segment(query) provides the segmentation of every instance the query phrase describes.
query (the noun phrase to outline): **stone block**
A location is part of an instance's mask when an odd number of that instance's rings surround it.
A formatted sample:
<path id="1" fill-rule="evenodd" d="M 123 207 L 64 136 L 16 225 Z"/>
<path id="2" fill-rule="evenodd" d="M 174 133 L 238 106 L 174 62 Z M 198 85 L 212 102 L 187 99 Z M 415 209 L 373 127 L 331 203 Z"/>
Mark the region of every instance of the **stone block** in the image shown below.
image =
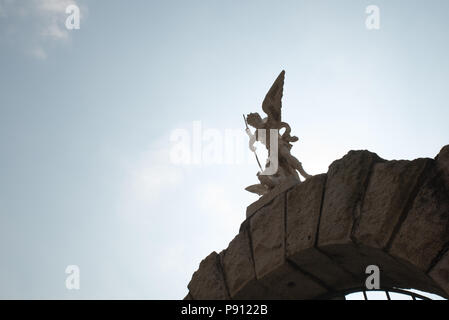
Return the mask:
<path id="1" fill-rule="evenodd" d="M 220 264 L 220 256 L 215 252 L 213 252 L 201 262 L 198 270 L 194 273 L 188 286 L 191 296 L 196 300 L 222 300 L 230 298 L 227 291 L 225 282 Z"/>
<path id="2" fill-rule="evenodd" d="M 285 259 L 285 240 L 284 236 L 285 222 L 284 218 L 285 214 L 285 194 L 281 194 L 273 200 L 273 202 L 256 212 L 252 217 L 250 221 L 251 238 L 255 263 L 255 268 L 257 279 L 262 277 L 284 263 Z"/>
<path id="3" fill-rule="evenodd" d="M 354 237 L 358 243 L 378 248 L 385 248 L 387 245 L 400 219 L 408 208 L 407 207 L 416 195 L 416 189 L 425 168 L 430 166 L 432 159 L 418 159 L 413 161 L 389 161 L 375 164 L 365 196 L 359 222 L 355 230 Z"/>
<path id="4" fill-rule="evenodd" d="M 329 168 L 321 217 L 319 231 L 319 245 L 323 246 L 328 244 L 345 243 L 351 242 L 351 234 L 353 226 L 360 215 L 361 203 L 371 171 L 375 163 L 384 161 L 375 154 L 367 151 L 351 151 L 341 159 L 333 162 Z"/>
<path id="5" fill-rule="evenodd" d="M 445 290 L 445 297 L 449 299 L 449 252 L 448 250 L 445 254 L 432 269 L 429 274 L 430 276 L 436 283 L 441 289 Z"/>
<path id="6" fill-rule="evenodd" d="M 327 289 L 316 282 L 311 278 L 293 267 L 290 264 L 286 263 L 272 271 L 259 280 L 262 285 L 270 290 L 273 294 L 271 299 L 311 299 L 324 294 L 327 293 Z"/>
<path id="7" fill-rule="evenodd" d="M 310 248 L 302 251 L 298 254 L 288 257 L 297 267 L 311 275 L 315 278 L 320 279 L 323 284 L 328 288 L 334 291 L 343 290 L 349 288 L 355 287 L 359 284 L 353 276 L 325 254 L 316 248 Z"/>
<path id="8" fill-rule="evenodd" d="M 331 259 L 353 275 L 356 280 L 354 287 L 365 287 L 365 282 L 367 277 L 366 268 L 370 265 L 374 265 L 380 268 L 380 282 L 381 288 L 413 288 L 434 293 L 441 294 L 441 290 L 435 286 L 433 282 L 427 275 L 417 268 L 403 260 L 395 258 L 391 256 L 383 250 L 365 246 L 359 246 L 350 244 L 340 245 L 331 245 L 321 248 Z"/>
<path id="9" fill-rule="evenodd" d="M 286 228 L 287 233 L 286 244 L 286 249 L 287 257 L 293 256 L 295 253 L 299 253 L 303 250 L 313 247 L 315 244 L 320 216 L 321 205 L 326 178 L 326 174 L 322 174 L 313 177 L 298 185 L 288 192 L 287 199 L 287 219 Z"/>
<path id="10" fill-rule="evenodd" d="M 270 192 L 262 196 L 256 201 L 247 207 L 246 214 L 246 218 L 249 218 L 259 210 L 271 202 L 277 197 L 292 188 L 296 185 L 300 184 L 301 182 L 294 179 L 287 179 L 287 180 L 273 188 Z"/>
<path id="11" fill-rule="evenodd" d="M 389 251 L 392 255 L 403 259 L 424 271 L 427 272 L 433 261 L 449 241 L 449 191 L 446 186 L 448 183 L 435 165 L 432 171 L 428 174 L 428 178 L 424 184 L 420 189 L 407 215 L 393 241 Z"/>
<path id="12" fill-rule="evenodd" d="M 250 298 L 256 299 L 256 298 L 260 293 L 260 286 L 257 285 L 253 259 L 252 258 L 250 242 L 247 232 L 247 230 L 243 230 L 231 241 L 228 247 L 222 256 L 222 263 L 225 276 L 231 297 L 235 297 L 244 287 L 246 291 L 239 294 L 239 299 Z"/>

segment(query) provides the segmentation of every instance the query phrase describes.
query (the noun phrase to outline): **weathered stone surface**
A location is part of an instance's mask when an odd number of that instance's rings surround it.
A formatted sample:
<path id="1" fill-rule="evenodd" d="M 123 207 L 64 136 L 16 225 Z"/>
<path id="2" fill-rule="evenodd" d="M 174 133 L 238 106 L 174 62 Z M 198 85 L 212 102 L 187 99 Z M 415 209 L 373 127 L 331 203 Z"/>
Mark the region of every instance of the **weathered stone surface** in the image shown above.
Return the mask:
<path id="1" fill-rule="evenodd" d="M 401 217 L 409 204 L 416 195 L 416 188 L 425 168 L 431 163 L 432 159 L 419 159 L 412 161 L 392 161 L 377 163 L 375 164 L 363 202 L 363 206 L 359 222 L 354 235 L 357 242 L 372 246 L 378 248 L 382 248 L 386 247 Z"/>
<path id="2" fill-rule="evenodd" d="M 443 177 L 443 178 L 446 183 L 446 186 L 449 190 L 449 145 L 443 147 L 440 152 L 435 159 L 436 161 L 437 169 Z"/>
<path id="3" fill-rule="evenodd" d="M 254 245 L 250 243 L 255 241 L 250 239 L 249 235 L 251 228 L 251 214 L 242 224 L 240 228 L 239 234 L 229 246 L 223 258 L 232 259 L 230 255 L 234 255 L 233 251 L 246 251 L 243 255 L 236 253 L 237 264 L 233 263 L 234 267 L 228 266 L 228 262 L 224 262 L 226 278 L 228 278 L 227 274 L 232 272 L 239 273 L 237 282 L 241 282 L 245 284 L 239 287 L 235 284 L 236 288 L 233 287 L 234 276 L 230 275 L 228 281 L 232 298 L 239 300 L 266 299 L 280 299 L 279 293 L 263 286 L 263 281 L 259 281 L 255 273 L 256 258 L 251 258 L 251 249 Z M 283 219 L 281 215 L 285 206 L 285 193 L 292 185 L 288 188 L 285 188 L 281 193 L 271 197 L 271 202 L 264 201 L 262 206 L 268 206 L 262 210 L 258 209 L 262 214 L 262 218 L 267 218 L 267 220 L 261 219 L 256 219 L 255 224 L 252 222 L 253 227 L 259 223 L 265 227 L 265 221 L 270 221 L 271 210 L 274 208 L 278 215 L 274 214 L 280 219 L 276 225 L 281 229 L 283 223 Z M 265 252 L 269 252 L 269 254 L 277 257 L 279 263 L 283 263 L 284 252 L 276 247 L 273 253 L 269 249 L 266 251 L 258 245 L 256 245 L 256 250 L 259 254 L 258 265 L 262 271 L 259 274 L 263 273 L 264 264 L 264 260 L 259 257 Z M 256 244 L 259 240 L 259 236 L 256 232 Z M 281 241 L 281 236 L 273 242 Z M 266 195 L 262 197 L 272 196 L 271 192 L 270 195 Z M 251 269 L 249 266 L 248 262 L 251 262 Z M 249 241 L 245 244 L 245 238 Z M 230 267 L 233 271 L 227 271 Z M 241 267 L 236 265 L 241 263 Z M 271 267 L 276 268 L 276 264 Z M 242 268 L 246 271 L 241 272 Z M 279 199 L 273 200 L 279 196 Z M 255 211 L 259 215 L 259 211 Z"/>
<path id="4" fill-rule="evenodd" d="M 217 300 L 228 299 L 230 298 L 227 292 L 226 286 L 220 265 L 220 260 L 219 255 L 215 252 L 213 252 L 201 262 L 198 270 L 194 273 L 188 286 L 191 296 L 196 300 Z"/>
<path id="5" fill-rule="evenodd" d="M 278 299 L 278 295 L 274 292 L 273 292 L 268 288 L 263 287 L 261 282 L 257 280 L 253 280 L 248 282 L 237 292 L 232 296 L 232 299 L 237 300 L 253 300 L 257 299 L 266 300 Z"/>
<path id="6" fill-rule="evenodd" d="M 251 282 L 255 282 L 256 278 L 254 267 L 254 263 L 251 254 L 250 241 L 246 230 L 243 230 L 232 240 L 222 257 L 223 266 L 225 277 L 227 282 L 231 297 L 234 297 L 240 290 Z M 253 292 L 257 294 L 257 291 Z"/>
<path id="7" fill-rule="evenodd" d="M 431 265 L 433 260 L 449 241 L 449 191 L 446 186 L 448 182 L 444 178 L 439 169 L 435 166 L 429 174 L 429 178 L 420 189 L 414 201 L 412 206 L 393 241 L 390 251 L 392 255 L 399 257 L 409 262 L 426 272 Z"/>
<path id="8" fill-rule="evenodd" d="M 316 240 L 316 236 L 320 215 L 321 204 L 324 188 L 326 181 L 326 175 L 322 174 L 313 177 L 298 185 L 288 192 L 287 199 L 287 218 L 286 230 L 287 234 L 286 243 L 286 252 L 288 258 L 296 253 L 300 253 L 301 251 L 314 246 Z"/>
<path id="9" fill-rule="evenodd" d="M 300 183 L 295 179 L 287 179 L 287 180 L 273 188 L 270 192 L 264 195 L 259 199 L 247 207 L 246 216 L 248 218 L 249 218 L 256 212 L 266 205 L 273 201 L 274 198 L 292 188 Z"/>
<path id="10" fill-rule="evenodd" d="M 350 243 L 346 244 L 337 244 L 322 246 L 319 247 L 319 250 L 323 252 L 335 263 L 345 270 L 350 273 L 355 280 L 356 287 L 364 286 L 365 272 L 365 267 L 371 264 L 375 264 L 374 261 L 369 258 L 359 254 L 357 248 L 354 244 Z"/>
<path id="11" fill-rule="evenodd" d="M 298 270 L 297 270 L 287 263 L 285 263 L 262 278 L 259 281 L 265 288 L 269 288 L 270 292 L 273 292 L 275 297 L 278 299 L 309 299 L 323 294 L 327 292 L 327 290 L 309 277 Z"/>
<path id="12" fill-rule="evenodd" d="M 335 290 L 343 290 L 348 288 L 355 287 L 359 284 L 351 274 L 342 268 L 334 261 L 316 248 L 308 248 L 288 258 L 302 270 L 318 279 L 328 288 Z"/>
<path id="13" fill-rule="evenodd" d="M 446 253 L 438 263 L 434 266 L 429 274 L 432 279 L 434 279 L 437 284 L 444 290 L 445 290 L 446 296 L 447 297 L 449 297 L 449 251 L 446 252 Z"/>
<path id="14" fill-rule="evenodd" d="M 352 287 L 364 287 L 367 276 L 366 271 L 367 266 L 372 265 L 377 265 L 380 269 L 380 282 L 382 287 L 413 288 L 436 293 L 441 294 L 439 288 L 433 284 L 433 282 L 425 273 L 404 261 L 392 257 L 382 250 L 375 248 L 364 246 L 359 246 L 351 244 L 338 244 L 331 245 L 321 248 L 333 261 L 352 274 L 354 280 Z M 347 283 L 343 283 L 343 287 L 351 288 Z"/>
<path id="15" fill-rule="evenodd" d="M 360 214 L 360 205 L 363 197 L 370 173 L 374 164 L 383 160 L 373 153 L 366 151 L 350 151 L 347 155 L 331 164 L 328 174 L 319 230 L 319 245 L 323 246 L 328 244 L 345 243 L 351 242 L 351 233 L 353 225 Z"/>
<path id="16" fill-rule="evenodd" d="M 281 194 L 270 204 L 261 209 L 251 218 L 250 223 L 251 236 L 253 249 L 253 254 L 255 262 L 255 270 L 258 279 L 262 277 L 284 263 L 285 257 L 284 235 L 285 195 Z"/>

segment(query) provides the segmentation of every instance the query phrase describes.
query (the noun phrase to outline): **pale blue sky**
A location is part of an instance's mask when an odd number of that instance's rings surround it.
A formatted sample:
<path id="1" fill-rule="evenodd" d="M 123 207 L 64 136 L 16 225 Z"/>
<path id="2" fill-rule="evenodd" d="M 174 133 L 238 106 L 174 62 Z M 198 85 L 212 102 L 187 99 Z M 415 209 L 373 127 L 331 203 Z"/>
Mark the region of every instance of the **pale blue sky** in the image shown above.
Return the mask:
<path id="1" fill-rule="evenodd" d="M 193 121 L 201 121 L 203 128 L 243 129 L 242 113 L 261 112 L 260 103 L 271 84 L 282 69 L 286 70 L 283 116 L 300 140 L 292 150 L 312 174 L 326 172 L 330 163 L 353 149 L 370 149 L 386 159 L 409 159 L 435 156 L 442 146 L 449 143 L 448 108 L 449 88 L 448 1 L 325 0 L 293 1 L 145 1 L 77 1 L 83 17 L 80 30 L 69 31 L 64 28 L 65 8 L 73 0 L 0 0 L 0 298 L 184 298 L 190 278 L 202 259 L 212 251 L 221 251 L 237 233 L 247 206 L 258 198 L 242 189 L 256 181 L 257 164 L 176 166 L 169 162 L 170 133 L 177 128 L 191 130 Z M 70 264 L 80 265 L 81 290 L 69 292 L 65 287 L 65 267 Z M 370 31 L 365 28 L 365 7 L 371 4 L 380 6 L 381 30 Z"/>

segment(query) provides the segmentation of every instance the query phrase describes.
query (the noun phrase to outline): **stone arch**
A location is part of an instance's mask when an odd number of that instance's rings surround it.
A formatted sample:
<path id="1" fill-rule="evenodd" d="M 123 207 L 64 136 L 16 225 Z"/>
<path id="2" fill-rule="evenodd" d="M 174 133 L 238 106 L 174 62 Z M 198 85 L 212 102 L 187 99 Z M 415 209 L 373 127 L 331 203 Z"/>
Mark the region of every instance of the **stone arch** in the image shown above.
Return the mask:
<path id="1" fill-rule="evenodd" d="M 313 299 L 334 292 L 363 287 L 367 276 L 365 272 L 367 266 L 373 264 L 379 266 L 381 273 L 381 288 L 413 288 L 449 297 L 449 145 L 444 147 L 435 159 L 423 158 L 410 161 L 387 161 L 368 151 L 350 151 L 347 155 L 331 164 L 328 173 L 315 176 L 302 183 L 280 186 L 248 207 L 246 220 L 242 223 L 239 233 L 230 243 L 228 248 L 219 253 L 213 252 L 201 262 L 198 270 L 193 274 L 186 299 Z"/>

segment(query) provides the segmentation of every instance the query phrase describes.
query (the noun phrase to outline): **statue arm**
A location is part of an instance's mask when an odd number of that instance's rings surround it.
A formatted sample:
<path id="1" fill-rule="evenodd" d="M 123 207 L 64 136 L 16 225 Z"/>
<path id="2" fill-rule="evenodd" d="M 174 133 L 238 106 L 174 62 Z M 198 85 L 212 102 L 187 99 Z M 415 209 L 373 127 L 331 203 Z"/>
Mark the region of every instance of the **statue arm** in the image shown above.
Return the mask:
<path id="1" fill-rule="evenodd" d="M 256 141 L 256 135 L 252 133 L 250 129 L 248 127 L 245 131 L 249 137 L 250 138 L 249 143 L 249 147 L 251 151 L 255 152 L 256 148 L 255 149 L 254 144 Z"/>

